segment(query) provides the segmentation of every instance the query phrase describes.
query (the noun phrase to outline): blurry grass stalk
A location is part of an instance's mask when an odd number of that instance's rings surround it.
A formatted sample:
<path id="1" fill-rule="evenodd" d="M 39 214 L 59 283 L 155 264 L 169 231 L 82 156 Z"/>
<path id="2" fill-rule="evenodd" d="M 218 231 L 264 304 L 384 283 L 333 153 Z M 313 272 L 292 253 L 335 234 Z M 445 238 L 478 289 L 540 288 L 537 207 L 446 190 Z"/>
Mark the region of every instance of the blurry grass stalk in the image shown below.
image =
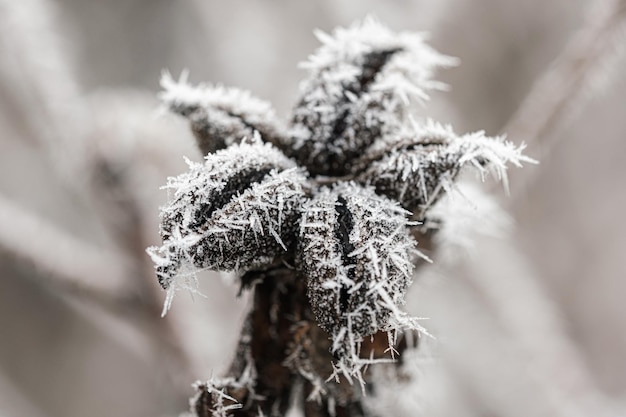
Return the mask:
<path id="1" fill-rule="evenodd" d="M 4 55 L 15 59 L 12 65 L 0 66 L 0 87 L 26 125 L 26 137 L 35 138 L 61 172 L 66 166 L 74 174 L 95 170 L 93 166 L 81 167 L 82 161 L 94 161 L 84 156 L 88 153 L 87 132 L 90 116 L 85 101 L 76 84 L 70 62 L 55 28 L 51 2 L 44 0 L 23 0 L 19 2 L 0 0 L 0 45 Z M 595 1 L 582 28 L 572 39 L 561 55 L 537 82 L 517 113 L 504 129 L 511 139 L 526 141 L 533 148 L 540 144 L 545 148 L 554 146 L 559 130 L 597 89 L 598 83 L 609 83 L 608 70 L 618 54 L 623 38 L 626 0 Z M 575 347 L 568 338 L 550 300 L 526 269 L 524 274 L 509 274 L 506 286 L 484 278 L 479 274 L 470 274 L 477 291 L 489 300 L 494 315 L 500 318 L 512 339 L 518 341 L 525 354 L 542 364 L 543 388 L 553 387 L 554 398 L 568 401 L 593 415 L 595 404 L 588 401 L 600 395 Z M 26 260 L 48 275 L 48 284 L 102 301 L 113 312 L 120 307 L 116 300 L 122 300 L 128 295 L 127 282 L 133 280 L 126 263 L 113 253 L 92 247 L 5 199 L 0 199 L 0 245 L 11 257 Z M 185 356 L 189 350 L 180 344 L 188 343 L 189 339 L 177 337 L 170 316 L 162 321 L 152 308 L 160 303 L 160 294 L 154 290 L 158 287 L 144 267 L 140 266 L 140 288 L 150 288 L 147 293 L 151 301 L 138 303 L 134 312 L 137 316 L 154 317 L 153 342 L 159 344 L 164 333 L 193 372 L 193 361 Z M 136 248 L 148 246 L 149 242 L 129 242 L 134 239 L 146 239 L 138 229 L 117 237 L 120 248 L 126 250 L 126 256 L 141 265 L 143 254 Z M 92 189 L 89 195 L 96 199 L 108 193 Z M 69 181 L 79 181 L 84 175 L 62 175 Z M 126 188 L 127 197 L 132 201 L 132 190 Z M 566 375 L 557 371 L 563 368 L 570 370 Z M 551 347 L 547 354 L 542 351 L 545 345 Z M 543 163 L 547 163 L 547 158 L 539 156 Z M 532 180 L 526 177 L 526 186 Z M 466 378 L 472 378 L 472 369 Z M 481 392 L 487 398 L 491 393 Z M 530 311 L 523 306 L 533 306 Z"/>
<path id="2" fill-rule="evenodd" d="M 180 336 L 173 317 L 161 319 L 159 313 L 163 297 L 154 282 L 152 268 L 147 266 L 144 248 L 150 244 L 139 220 L 150 216 L 141 212 L 140 193 L 130 185 L 129 171 L 116 171 L 117 163 L 102 155 L 92 142 L 94 119 L 90 103 L 78 84 L 77 72 L 72 64 L 74 60 L 60 33 L 62 23 L 55 3 L 48 0 L 26 0 L 18 2 L 0 0 L 0 52 L 7 58 L 7 64 L 0 66 L 0 90 L 7 98 L 16 116 L 13 121 L 21 127 L 21 137 L 32 140 L 51 161 L 52 166 L 74 197 L 85 200 L 87 207 L 105 208 L 96 212 L 96 218 L 110 234 L 117 246 L 116 251 L 97 249 L 90 243 L 77 239 L 49 222 L 5 199 L 0 199 L 0 248 L 15 259 L 28 261 L 45 283 L 65 293 L 95 301 L 108 315 L 138 323 L 136 331 L 148 335 L 156 346 L 166 346 L 166 352 L 179 367 L 171 370 L 186 376 L 186 381 L 191 380 L 195 367 L 189 353 L 193 349 L 183 345 L 190 340 Z M 122 225 L 110 212 L 123 214 L 131 219 Z"/>
<path id="3" fill-rule="evenodd" d="M 73 68 L 73 57 L 59 30 L 62 26 L 56 4 L 48 0 L 22 0 L 18 2 L 7 0 L 0 0 L 0 52 L 3 57 L 3 63 L 0 67 L 0 91 L 8 102 L 17 122 L 24 131 L 21 136 L 41 147 L 53 160 L 53 166 L 64 179 L 75 182 L 82 178 L 85 147 L 85 130 L 89 126 L 88 113 L 78 83 L 77 71 Z"/>
<path id="4" fill-rule="evenodd" d="M 107 250 L 96 247 L 87 242 L 78 239 L 35 214 L 0 195 L 0 249 L 11 257 L 29 263 L 50 280 L 50 284 L 58 286 L 71 293 L 92 299 L 100 304 L 117 304 L 122 294 L 131 294 L 127 275 L 128 261 L 119 255 Z"/>
<path id="5" fill-rule="evenodd" d="M 626 35 L 626 0 L 597 0 L 591 3 L 581 27 L 571 38 L 564 49 L 545 72 L 534 84 L 531 90 L 517 111 L 502 130 L 510 138 L 518 142 L 523 141 L 528 144 L 532 155 L 545 164 L 549 164 L 549 154 L 562 137 L 558 134 L 586 103 L 610 84 L 617 72 L 617 65 L 623 55 Z M 519 177 L 515 195 L 518 198 L 524 195 L 524 190 L 530 187 L 539 170 L 525 170 Z M 514 205 L 516 200 L 511 198 L 509 204 Z"/>
<path id="6" fill-rule="evenodd" d="M 527 378 L 530 384 L 534 383 L 549 395 L 545 396 L 546 406 L 554 407 L 552 415 L 602 415 L 608 411 L 606 399 L 597 387 L 577 348 L 569 338 L 554 303 L 546 293 L 521 254 L 509 249 L 507 259 L 512 258 L 515 266 L 506 269 L 511 272 L 504 278 L 488 274 L 484 265 L 474 265 L 464 274 L 480 297 L 487 300 L 494 317 L 498 318 L 513 344 L 520 352 L 520 356 L 535 364 L 530 372 L 518 373 L 517 377 Z M 622 54 L 626 20 L 626 0 L 598 0 L 591 5 L 581 28 L 573 35 L 563 51 L 534 85 L 518 110 L 503 130 L 509 138 L 517 142 L 525 141 L 529 146 L 529 153 L 543 164 L 549 164 L 549 153 L 558 143 L 561 131 L 585 104 L 612 81 L 612 73 Z M 512 198 L 507 201 L 508 206 L 514 206 L 538 176 L 537 172 L 526 172 L 518 175 Z M 493 395 L 489 387 L 474 385 L 487 404 Z M 458 361 L 468 379 L 474 380 L 476 369 L 472 370 L 466 362 Z M 529 401 L 543 401 L 533 396 Z M 506 410 L 497 410 L 504 414 Z"/>

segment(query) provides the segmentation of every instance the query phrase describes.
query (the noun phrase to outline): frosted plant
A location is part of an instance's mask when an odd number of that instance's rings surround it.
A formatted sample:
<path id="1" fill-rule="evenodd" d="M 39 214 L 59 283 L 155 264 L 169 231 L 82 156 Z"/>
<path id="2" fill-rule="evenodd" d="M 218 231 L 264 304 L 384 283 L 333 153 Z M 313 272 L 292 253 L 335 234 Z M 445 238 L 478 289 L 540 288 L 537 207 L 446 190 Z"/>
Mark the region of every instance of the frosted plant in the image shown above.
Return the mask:
<path id="1" fill-rule="evenodd" d="M 199 416 L 284 416 L 293 395 L 302 392 L 305 415 L 371 415 L 362 400 L 372 382 L 368 366 L 395 360 L 415 333 L 424 329 L 401 309 L 416 266 L 429 259 L 416 246 L 431 247 L 431 236 L 445 225 L 447 210 L 431 210 L 445 193 L 455 188 L 455 180 L 462 171 L 475 170 L 482 178 L 491 173 L 505 182 L 508 165 L 532 161 L 519 148 L 501 138 L 488 138 L 481 132 L 458 136 L 451 128 L 429 121 L 418 123 L 409 116 L 410 102 L 428 100 L 427 91 L 444 87 L 431 79 L 436 68 L 453 65 L 456 61 L 429 48 L 419 34 L 394 33 L 371 18 L 350 28 L 337 30 L 331 35 L 317 33 L 323 45 L 303 66 L 309 72 L 289 126 L 278 122 L 270 105 L 240 90 L 209 85 L 189 86 L 185 75 L 177 82 L 165 73 L 161 98 L 170 110 L 189 119 L 205 160 L 203 164 L 189 163 L 189 172 L 169 180 L 170 201 L 161 212 L 162 246 L 150 248 L 161 286 L 168 291 L 167 309 L 176 290 L 189 287 L 198 268 L 238 272 L 242 290 L 254 289 L 254 304 L 245 325 L 235 359 L 227 377 L 197 384 L 197 393 L 192 402 L 192 412 Z"/>
<path id="2" fill-rule="evenodd" d="M 157 250 L 157 273 L 161 286 L 166 289 L 170 286 L 170 281 L 183 267 L 194 265 L 198 267 L 219 270 L 243 270 L 263 265 L 286 253 L 295 241 L 295 231 L 300 205 L 305 195 L 303 187 L 306 181 L 303 171 L 279 151 L 267 144 L 261 143 L 257 133 L 251 142 L 244 142 L 208 155 L 203 165 L 189 162 L 190 172 L 171 179 L 166 187 L 174 191 L 169 207 L 163 211 L 161 233 L 165 244 Z"/>

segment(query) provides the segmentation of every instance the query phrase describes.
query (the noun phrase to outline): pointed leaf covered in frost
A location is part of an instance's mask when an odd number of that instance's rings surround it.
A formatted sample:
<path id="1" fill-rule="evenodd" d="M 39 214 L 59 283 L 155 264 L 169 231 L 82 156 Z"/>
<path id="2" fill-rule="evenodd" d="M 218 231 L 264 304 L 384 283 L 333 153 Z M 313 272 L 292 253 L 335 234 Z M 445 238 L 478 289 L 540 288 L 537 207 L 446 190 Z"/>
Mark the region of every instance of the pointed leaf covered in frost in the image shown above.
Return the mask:
<path id="1" fill-rule="evenodd" d="M 411 280 L 413 266 L 412 255 L 416 252 L 415 243 L 408 233 L 407 212 L 396 203 L 377 195 L 371 190 L 352 183 L 341 183 L 332 189 L 325 188 L 316 196 L 306 203 L 300 226 L 300 240 L 298 246 L 297 265 L 306 277 L 308 288 L 307 294 L 319 325 L 332 336 L 334 352 L 341 356 L 349 357 L 348 364 L 357 358 L 355 347 L 362 338 L 381 330 L 390 330 L 392 322 L 400 322 L 392 317 L 399 313 L 398 306 L 404 304 L 404 297 Z"/>
<path id="2" fill-rule="evenodd" d="M 201 151 L 205 155 L 239 142 L 245 137 L 252 137 L 255 131 L 259 132 L 263 140 L 279 146 L 285 142 L 284 135 L 284 129 L 279 122 L 270 104 L 253 96 L 247 91 L 236 88 L 201 84 L 197 86 L 193 86 L 187 83 L 187 74 L 183 73 L 179 81 L 175 81 L 168 73 L 164 73 L 161 79 L 161 85 L 164 89 L 160 94 L 161 99 L 170 111 L 182 115 L 190 120 L 192 130 Z"/>
<path id="3" fill-rule="evenodd" d="M 455 61 L 451 58 L 441 55 L 425 44 L 422 36 L 414 33 L 394 33 L 374 19 L 370 18 L 346 29 L 341 28 L 329 35 L 318 31 L 317 36 L 324 45 L 301 66 L 309 70 L 309 77 L 301 84 L 302 96 L 294 112 L 292 133 L 295 157 L 314 174 L 341 175 L 349 171 L 350 161 L 358 155 L 377 138 L 395 131 L 400 127 L 411 98 L 427 99 L 427 90 L 444 87 L 431 79 L 436 67 L 453 65 Z"/>
<path id="4" fill-rule="evenodd" d="M 271 262 L 278 256 L 284 255 L 293 243 L 300 205 L 305 198 L 305 175 L 294 163 L 269 144 L 263 144 L 257 136 L 255 140 L 235 145 L 207 156 L 203 164 L 189 163 L 190 171 L 169 180 L 167 187 L 172 190 L 172 199 L 161 211 L 161 233 L 164 244 L 158 248 L 152 248 L 151 253 L 156 264 L 158 280 L 164 288 L 168 288 L 173 278 L 182 270 L 186 270 L 190 267 L 218 270 L 245 270 Z"/>
<path id="5" fill-rule="evenodd" d="M 363 184 L 375 187 L 376 192 L 398 201 L 409 211 L 423 211 L 432 205 L 441 196 L 443 191 L 450 189 L 457 175 L 466 166 L 476 169 L 482 175 L 492 172 L 507 185 L 507 164 L 518 166 L 523 162 L 536 162 L 522 154 L 523 146 L 517 146 L 499 137 L 486 137 L 482 131 L 460 136 L 456 135 L 449 126 L 443 126 L 430 120 L 425 125 L 411 124 L 398 134 L 379 141 L 372 145 L 354 166 L 357 181 Z"/>

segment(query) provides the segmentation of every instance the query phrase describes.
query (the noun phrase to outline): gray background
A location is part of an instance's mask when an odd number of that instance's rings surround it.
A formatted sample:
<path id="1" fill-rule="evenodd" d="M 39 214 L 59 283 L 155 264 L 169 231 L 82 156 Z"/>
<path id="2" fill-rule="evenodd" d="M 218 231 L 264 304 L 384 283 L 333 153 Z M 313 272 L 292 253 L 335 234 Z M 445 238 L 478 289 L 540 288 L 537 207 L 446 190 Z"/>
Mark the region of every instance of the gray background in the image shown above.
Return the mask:
<path id="1" fill-rule="evenodd" d="M 626 408 L 626 267 L 625 176 L 626 84 L 624 60 L 614 60 L 600 76 L 605 87 L 590 94 L 572 118 L 552 135 L 556 144 L 548 155 L 542 147 L 529 147 L 527 153 L 542 162 L 511 173 L 513 194 L 507 203 L 516 222 L 515 230 L 505 243 L 486 241 L 477 251 L 472 265 L 455 274 L 416 276 L 409 310 L 432 319 L 426 325 L 438 336 L 424 362 L 418 405 L 407 405 L 401 415 L 460 416 L 551 415 L 590 396 L 589 405 L 623 416 Z M 193 82 L 206 81 L 245 88 L 272 103 L 285 119 L 297 96 L 298 84 L 305 72 L 296 67 L 319 44 L 311 32 L 317 27 L 326 31 L 372 14 L 395 30 L 429 31 L 434 48 L 461 59 L 461 66 L 440 72 L 438 78 L 451 85 L 451 92 L 435 94 L 421 114 L 453 125 L 457 132 L 481 130 L 498 135 L 531 88 L 582 23 L 587 3 L 581 0 L 526 1 L 462 0 L 213 1 L 120 0 L 102 1 L 63 0 L 55 3 L 32 2 L 31 28 L 3 32 L 0 66 L 9 63 L 14 52 L 39 59 L 38 81 L 55 86 L 54 64 L 48 76 L 46 34 L 60 40 L 62 64 L 73 71 L 58 78 L 72 81 L 80 95 L 103 105 L 102 125 L 125 119 L 147 138 L 160 139 L 172 158 L 139 182 L 136 190 L 155 233 L 148 239 L 157 244 L 158 207 L 166 197 L 158 188 L 167 176 L 184 170 L 183 155 L 198 160 L 185 124 L 173 118 L 154 119 L 160 72 L 167 68 L 176 76 L 187 67 Z M 174 388 L 155 346 L 148 346 L 129 329 L 47 286 L 38 269 L 0 252 L 0 416 L 136 416 L 173 415 L 186 409 L 186 392 Z M 0 92 L 0 194 L 76 236 L 102 246 L 112 245 L 90 207 L 85 207 L 67 187 L 48 156 L 51 150 L 37 144 L 38 116 L 16 102 L 30 94 L 30 73 L 25 72 L 21 81 L 4 80 Z M 188 304 L 203 333 L 194 335 L 196 352 L 204 366 L 195 378 L 206 378 L 223 370 L 232 353 L 247 299 L 235 300 L 236 287 L 212 275 L 201 281 L 208 299 L 179 296 L 173 305 Z M 557 333 L 584 373 L 571 376 L 569 363 L 544 335 Z M 528 316 L 514 328 L 489 305 L 504 294 L 510 299 L 496 301 L 517 308 L 514 320 Z M 475 281 L 463 279 L 468 270 L 493 283 L 494 294 L 484 294 Z M 507 287 L 507 282 L 525 283 L 542 296 L 536 306 L 523 295 L 527 288 Z M 0 15 L 21 6 L 5 0 L 0 7 Z M 544 330 L 534 326 L 545 310 L 550 316 Z M 533 176 L 524 192 L 515 188 L 525 175 Z M 31 30 L 33 39 L 23 39 Z"/>

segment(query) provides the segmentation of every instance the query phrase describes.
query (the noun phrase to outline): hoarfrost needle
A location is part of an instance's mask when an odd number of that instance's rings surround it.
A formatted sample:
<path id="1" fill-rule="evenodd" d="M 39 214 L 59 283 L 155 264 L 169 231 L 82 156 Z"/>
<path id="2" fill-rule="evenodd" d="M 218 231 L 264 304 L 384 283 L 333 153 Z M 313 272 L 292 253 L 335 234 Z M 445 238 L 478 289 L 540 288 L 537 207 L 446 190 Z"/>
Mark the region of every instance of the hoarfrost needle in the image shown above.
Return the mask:
<path id="1" fill-rule="evenodd" d="M 206 160 L 202 164 L 190 163 L 188 172 L 168 181 L 171 199 L 161 212 L 162 246 L 149 248 L 161 286 L 168 291 L 168 304 L 176 290 L 193 282 L 189 274 L 198 269 L 238 271 L 243 289 L 255 288 L 254 305 L 244 327 L 238 354 L 227 378 L 201 384 L 192 411 L 198 416 L 252 415 L 284 416 L 295 381 L 302 381 L 305 399 L 314 399 L 321 414 L 369 415 L 362 402 L 365 382 L 370 382 L 367 365 L 393 360 L 402 343 L 402 332 L 423 330 L 417 321 L 401 310 L 418 259 L 428 259 L 418 251 L 420 236 L 427 239 L 447 222 L 446 211 L 437 204 L 463 170 L 475 170 L 482 178 L 491 172 L 506 185 L 507 167 L 533 161 L 522 154 L 523 147 L 479 132 L 457 136 L 451 128 L 432 121 L 417 122 L 410 116 L 411 102 L 426 102 L 429 92 L 446 88 L 431 78 L 437 68 L 455 65 L 457 61 L 430 48 L 420 34 L 393 32 L 370 17 L 346 29 L 338 29 L 332 34 L 316 33 L 323 45 L 301 66 L 309 72 L 301 87 L 301 94 L 288 126 L 278 121 L 270 104 L 241 90 L 219 86 L 189 84 L 185 73 L 178 82 L 165 73 L 161 98 L 168 109 L 188 119 Z M 356 381 L 364 388 L 360 390 L 349 385 Z"/>

